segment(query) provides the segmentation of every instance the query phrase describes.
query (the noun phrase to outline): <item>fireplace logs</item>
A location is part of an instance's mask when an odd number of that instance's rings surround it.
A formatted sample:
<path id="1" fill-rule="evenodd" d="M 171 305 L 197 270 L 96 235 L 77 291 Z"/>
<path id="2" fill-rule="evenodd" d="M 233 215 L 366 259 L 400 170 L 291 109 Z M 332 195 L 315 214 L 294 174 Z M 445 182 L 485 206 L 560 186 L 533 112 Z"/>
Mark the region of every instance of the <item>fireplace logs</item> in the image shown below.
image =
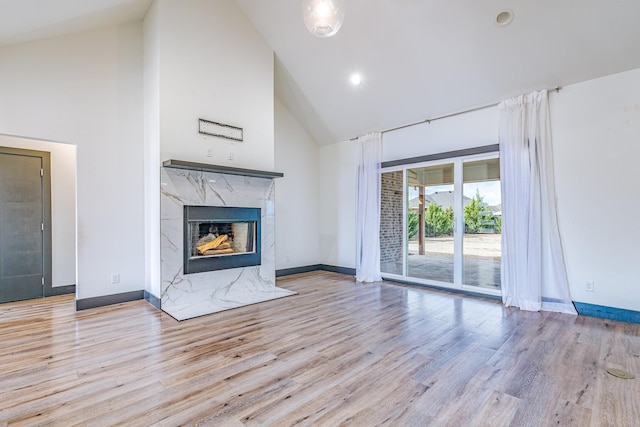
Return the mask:
<path id="1" fill-rule="evenodd" d="M 235 251 L 231 248 L 227 248 L 225 249 L 217 249 L 209 250 L 205 251 L 202 255 L 220 255 L 233 253 Z"/>
<path id="2" fill-rule="evenodd" d="M 200 245 L 196 247 L 197 250 L 200 255 L 205 255 L 206 251 L 217 249 L 229 239 L 228 235 L 224 234 L 217 237 L 210 241 Z M 230 248 L 230 244 L 224 248 L 220 248 L 220 250 Z"/>
<path id="3" fill-rule="evenodd" d="M 198 254 L 203 256 L 212 255 L 217 255 L 230 254 L 235 252 L 231 245 L 232 241 L 226 233 L 215 238 L 213 234 L 209 234 L 198 240 L 196 247 Z"/>

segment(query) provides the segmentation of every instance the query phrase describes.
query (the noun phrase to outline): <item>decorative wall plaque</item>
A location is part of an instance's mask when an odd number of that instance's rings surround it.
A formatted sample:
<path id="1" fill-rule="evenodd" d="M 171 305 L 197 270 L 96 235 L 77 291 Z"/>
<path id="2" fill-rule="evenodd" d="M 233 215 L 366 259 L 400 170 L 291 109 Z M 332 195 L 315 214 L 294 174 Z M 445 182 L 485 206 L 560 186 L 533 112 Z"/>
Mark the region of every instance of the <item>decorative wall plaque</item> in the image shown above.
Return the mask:
<path id="1" fill-rule="evenodd" d="M 220 137 L 237 141 L 243 141 L 243 129 L 241 128 L 229 125 L 206 120 L 204 119 L 199 119 L 199 133 L 206 135 Z"/>

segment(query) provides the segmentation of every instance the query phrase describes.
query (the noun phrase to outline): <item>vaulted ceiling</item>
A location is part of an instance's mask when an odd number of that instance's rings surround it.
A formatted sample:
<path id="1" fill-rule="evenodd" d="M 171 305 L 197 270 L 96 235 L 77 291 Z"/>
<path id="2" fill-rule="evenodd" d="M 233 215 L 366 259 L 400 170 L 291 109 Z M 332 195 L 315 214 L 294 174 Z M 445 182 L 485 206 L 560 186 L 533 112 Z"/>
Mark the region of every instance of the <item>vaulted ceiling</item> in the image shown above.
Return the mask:
<path id="1" fill-rule="evenodd" d="M 153 0 L 0 0 L 0 46 L 68 34 L 91 30 L 99 27 L 140 20 L 144 17 L 150 5 Z"/>
<path id="2" fill-rule="evenodd" d="M 276 53 L 276 89 L 281 99 L 321 144 L 333 143 L 374 131 L 380 131 L 405 124 L 494 102 L 534 90 L 566 85 L 618 72 L 640 67 L 640 0 L 346 0 L 344 25 L 333 38 L 322 39 L 309 34 L 303 24 L 301 0 L 236 0 Z M 509 25 L 502 27 L 496 24 L 496 17 L 503 9 L 511 9 L 515 17 Z M 364 81 L 360 87 L 350 86 L 349 75 L 356 71 L 362 74 Z"/>
<path id="3" fill-rule="evenodd" d="M 561 86 L 640 67 L 640 1 L 634 0 L 346 0 L 346 16 L 342 29 L 333 38 L 321 39 L 307 33 L 302 20 L 302 0 L 235 0 L 276 53 L 276 93 L 319 144 L 330 144 L 360 135 L 491 103 L 532 90 Z M 76 32 L 114 23 L 142 19 L 152 0 L 0 0 L 0 45 Z M 513 10 L 514 20 L 507 26 L 496 25 L 496 15 L 505 9 Z M 349 77 L 354 72 L 362 73 L 363 83 L 357 87 L 350 84 Z"/>

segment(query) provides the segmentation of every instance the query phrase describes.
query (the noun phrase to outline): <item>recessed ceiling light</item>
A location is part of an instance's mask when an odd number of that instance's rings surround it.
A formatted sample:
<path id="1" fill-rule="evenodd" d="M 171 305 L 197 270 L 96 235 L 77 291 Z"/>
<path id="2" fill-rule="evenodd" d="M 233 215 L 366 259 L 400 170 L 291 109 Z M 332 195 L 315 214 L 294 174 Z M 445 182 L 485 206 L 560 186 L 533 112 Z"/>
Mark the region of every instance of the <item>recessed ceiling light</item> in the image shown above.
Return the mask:
<path id="1" fill-rule="evenodd" d="M 495 22 L 495 24 L 499 26 L 506 26 L 510 24 L 513 20 L 514 16 L 514 12 L 510 9 L 506 9 L 501 11 L 496 15 Z"/>
<path id="2" fill-rule="evenodd" d="M 356 86 L 360 86 L 362 84 L 363 80 L 362 75 L 358 73 L 353 73 L 350 77 L 350 81 L 352 85 Z"/>

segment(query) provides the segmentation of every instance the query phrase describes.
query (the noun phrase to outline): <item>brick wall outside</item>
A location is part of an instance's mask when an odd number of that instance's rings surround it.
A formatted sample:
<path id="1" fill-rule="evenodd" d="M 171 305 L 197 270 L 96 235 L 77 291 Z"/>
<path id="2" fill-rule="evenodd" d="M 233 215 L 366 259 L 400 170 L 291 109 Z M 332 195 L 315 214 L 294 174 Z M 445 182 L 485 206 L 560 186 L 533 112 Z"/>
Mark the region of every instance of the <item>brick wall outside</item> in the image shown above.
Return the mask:
<path id="1" fill-rule="evenodd" d="M 403 225 L 403 171 L 381 173 L 381 207 L 380 230 L 380 241 L 381 263 L 402 260 L 402 247 L 403 241 L 402 231 Z"/>

